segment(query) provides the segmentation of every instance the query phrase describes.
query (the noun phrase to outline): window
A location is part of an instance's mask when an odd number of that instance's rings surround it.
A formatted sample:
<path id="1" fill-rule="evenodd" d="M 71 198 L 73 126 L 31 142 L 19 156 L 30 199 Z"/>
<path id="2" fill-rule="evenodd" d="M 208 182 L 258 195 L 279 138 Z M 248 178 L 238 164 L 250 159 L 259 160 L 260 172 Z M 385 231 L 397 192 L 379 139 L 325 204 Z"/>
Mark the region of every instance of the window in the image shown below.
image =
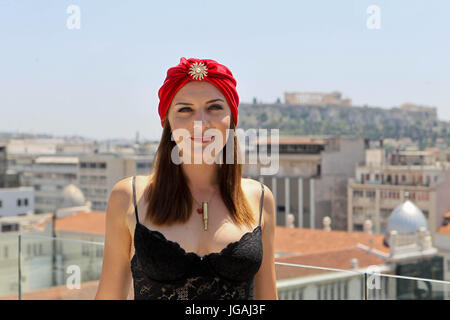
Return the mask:
<path id="1" fill-rule="evenodd" d="M 2 200 L 0 200 L 0 209 L 2 206 Z"/>
<path id="2" fill-rule="evenodd" d="M 380 217 L 383 219 L 388 219 L 391 214 L 393 210 L 394 209 L 381 208 L 380 211 Z"/>
<path id="3" fill-rule="evenodd" d="M 356 198 L 363 197 L 363 191 L 361 190 L 354 190 L 353 193 L 353 197 Z"/>
<path id="4" fill-rule="evenodd" d="M 89 162 L 89 168 L 96 168 L 96 163 L 95 162 L 91 162 L 90 164 Z"/>
<path id="5" fill-rule="evenodd" d="M 372 208 L 367 207 L 369 208 L 365 208 L 365 218 L 367 219 L 371 219 L 374 215 L 374 209 Z"/>
<path id="6" fill-rule="evenodd" d="M 17 199 L 17 206 L 21 206 L 21 199 Z"/>
<path id="7" fill-rule="evenodd" d="M 100 163 L 99 164 L 99 168 L 104 169 L 106 169 L 106 163 L 104 162 Z"/>
<path id="8" fill-rule="evenodd" d="M 26 198 L 25 197 L 24 202 L 25 206 L 28 206 L 28 199 Z"/>
<path id="9" fill-rule="evenodd" d="M 373 201 L 375 198 L 376 192 L 374 191 L 366 191 L 366 197 Z"/>
<path id="10" fill-rule="evenodd" d="M 424 201 L 429 201 L 429 194 L 426 192 L 418 192 L 417 195 L 417 200 Z"/>
<path id="11" fill-rule="evenodd" d="M 89 245 L 85 244 L 82 244 L 82 255 L 85 256 L 89 256 L 90 254 Z"/>
<path id="12" fill-rule="evenodd" d="M 81 168 L 87 168 L 87 163 L 85 162 L 81 162 L 80 165 Z"/>
<path id="13" fill-rule="evenodd" d="M 410 191 L 409 192 L 405 192 L 404 197 L 405 199 L 409 199 L 414 201 L 416 198 L 416 192 Z"/>
<path id="14" fill-rule="evenodd" d="M 399 195 L 400 197 L 399 191 L 388 191 L 388 198 L 391 199 L 399 199 Z"/>

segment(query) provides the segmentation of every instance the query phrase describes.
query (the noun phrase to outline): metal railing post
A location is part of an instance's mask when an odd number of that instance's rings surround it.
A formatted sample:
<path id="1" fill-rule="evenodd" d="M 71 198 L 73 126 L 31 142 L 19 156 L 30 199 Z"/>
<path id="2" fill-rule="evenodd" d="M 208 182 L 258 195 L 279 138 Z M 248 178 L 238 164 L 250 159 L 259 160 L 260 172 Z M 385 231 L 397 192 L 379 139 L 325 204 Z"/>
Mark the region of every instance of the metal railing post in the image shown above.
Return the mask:
<path id="1" fill-rule="evenodd" d="M 367 278 L 367 272 L 364 272 L 364 287 L 363 285 L 364 291 L 364 300 L 368 300 L 368 293 Z"/>

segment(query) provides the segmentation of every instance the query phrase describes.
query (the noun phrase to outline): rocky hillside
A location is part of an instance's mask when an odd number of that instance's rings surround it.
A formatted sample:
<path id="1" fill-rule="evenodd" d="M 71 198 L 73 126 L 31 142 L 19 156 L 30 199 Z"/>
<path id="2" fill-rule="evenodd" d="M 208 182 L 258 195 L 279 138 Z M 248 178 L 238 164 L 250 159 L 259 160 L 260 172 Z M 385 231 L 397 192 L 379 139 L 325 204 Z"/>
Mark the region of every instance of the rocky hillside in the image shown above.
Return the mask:
<path id="1" fill-rule="evenodd" d="M 331 105 L 305 105 L 271 104 L 248 104 L 242 103 L 239 107 L 239 122 L 238 127 L 245 129 L 252 128 L 279 128 L 281 135 L 338 135 L 349 134 L 367 137 L 372 140 L 387 138 L 399 139 L 403 137 L 409 137 L 414 141 L 418 141 L 421 149 L 434 145 L 437 138 L 444 138 L 450 146 L 450 123 L 439 120 L 435 110 L 426 110 L 414 111 L 397 108 L 388 109 L 373 107 L 367 107 Z"/>

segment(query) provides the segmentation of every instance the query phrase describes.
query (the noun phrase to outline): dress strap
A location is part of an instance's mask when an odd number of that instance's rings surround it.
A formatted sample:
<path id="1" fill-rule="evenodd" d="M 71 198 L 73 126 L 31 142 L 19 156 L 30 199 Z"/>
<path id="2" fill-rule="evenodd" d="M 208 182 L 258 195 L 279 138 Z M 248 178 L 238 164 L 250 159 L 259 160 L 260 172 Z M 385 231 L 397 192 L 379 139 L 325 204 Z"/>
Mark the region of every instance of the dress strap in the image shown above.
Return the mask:
<path id="1" fill-rule="evenodd" d="M 264 185 L 265 184 L 261 183 L 262 190 L 262 194 L 260 204 L 260 212 L 259 221 L 259 225 L 261 225 L 262 207 L 263 208 L 264 192 Z"/>
<path id="2" fill-rule="evenodd" d="M 134 177 L 133 175 L 132 180 L 133 196 L 135 212 L 136 218 L 136 222 L 139 223 L 138 214 L 136 199 L 135 182 L 135 175 Z"/>

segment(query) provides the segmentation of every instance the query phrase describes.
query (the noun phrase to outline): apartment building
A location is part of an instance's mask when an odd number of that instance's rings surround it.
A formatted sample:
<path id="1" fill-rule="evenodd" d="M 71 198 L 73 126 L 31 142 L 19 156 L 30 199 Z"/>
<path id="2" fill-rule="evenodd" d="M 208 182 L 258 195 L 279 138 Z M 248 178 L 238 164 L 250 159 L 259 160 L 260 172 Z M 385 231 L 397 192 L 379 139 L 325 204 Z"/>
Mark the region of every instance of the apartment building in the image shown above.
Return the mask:
<path id="1" fill-rule="evenodd" d="M 101 153 L 97 154 L 85 155 L 79 157 L 79 186 L 83 193 L 87 201 L 91 202 L 92 210 L 106 211 L 109 196 L 115 184 L 122 179 L 129 176 L 139 174 L 149 174 L 153 160 L 153 156 L 141 155 L 124 155 L 108 153 Z"/>
<path id="2" fill-rule="evenodd" d="M 445 214 L 450 210 L 450 163 L 437 161 L 433 152 L 404 151 L 395 153 L 387 162 L 384 147 L 366 150 L 366 160 L 356 166 L 354 177 L 348 180 L 348 204 L 347 209 L 348 231 L 362 231 L 364 222 L 367 218 L 373 221 L 376 233 L 386 233 L 387 218 L 395 207 L 407 200 L 411 201 L 422 210 L 427 220 L 429 230 L 433 236 L 441 225 Z"/>
<path id="3" fill-rule="evenodd" d="M 368 146 L 368 142 L 365 138 L 347 136 L 335 137 L 279 137 L 278 148 L 279 171 L 273 175 L 263 176 L 261 169 L 266 166 L 259 161 L 255 164 L 246 163 L 243 168 L 243 175 L 261 181 L 270 188 L 275 198 L 277 214 L 277 225 L 287 225 L 287 217 L 289 213 L 294 214 L 294 223 L 296 227 L 313 229 L 321 226 L 322 219 L 326 216 L 330 216 L 333 221 L 333 229 L 338 230 L 347 230 L 346 208 L 347 204 L 347 180 L 354 175 L 354 167 L 356 163 L 364 160 L 365 150 Z M 271 139 L 256 142 L 258 152 L 265 150 L 272 156 Z"/>
<path id="4" fill-rule="evenodd" d="M 63 189 L 70 184 L 77 184 L 78 170 L 78 157 L 54 156 L 38 156 L 30 167 L 26 169 L 27 183 L 35 189 L 35 197 L 36 213 L 42 213 L 53 212 L 61 204 L 63 197 Z"/>

